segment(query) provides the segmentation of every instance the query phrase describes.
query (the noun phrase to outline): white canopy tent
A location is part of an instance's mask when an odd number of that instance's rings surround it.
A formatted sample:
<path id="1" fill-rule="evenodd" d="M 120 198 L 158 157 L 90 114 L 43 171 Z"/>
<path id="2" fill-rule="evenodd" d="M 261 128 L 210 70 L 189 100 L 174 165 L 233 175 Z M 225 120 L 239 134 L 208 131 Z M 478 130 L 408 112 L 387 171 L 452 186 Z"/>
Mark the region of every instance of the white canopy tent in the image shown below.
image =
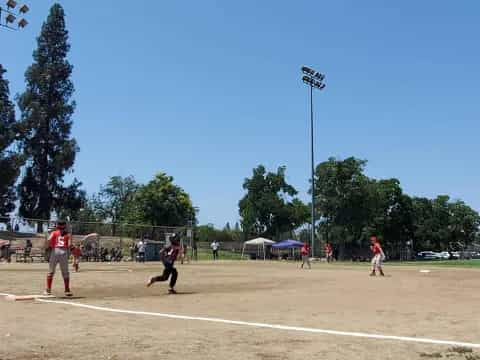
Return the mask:
<path id="1" fill-rule="evenodd" d="M 275 243 L 275 241 L 268 239 L 260 237 L 251 240 L 245 241 L 243 245 L 242 254 L 242 260 L 246 246 L 257 246 L 257 254 L 259 250 L 261 246 L 262 247 L 264 260 L 266 259 L 265 248 L 266 245 L 271 245 Z"/>

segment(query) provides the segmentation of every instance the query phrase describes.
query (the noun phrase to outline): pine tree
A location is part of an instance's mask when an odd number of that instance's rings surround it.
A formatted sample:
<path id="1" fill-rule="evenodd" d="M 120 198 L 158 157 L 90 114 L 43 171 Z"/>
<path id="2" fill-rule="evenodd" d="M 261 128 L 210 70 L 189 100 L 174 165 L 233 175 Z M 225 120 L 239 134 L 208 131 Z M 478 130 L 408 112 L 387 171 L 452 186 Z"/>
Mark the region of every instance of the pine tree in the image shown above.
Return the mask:
<path id="1" fill-rule="evenodd" d="M 76 154 L 79 150 L 75 139 L 71 138 L 72 116 L 75 106 L 75 102 L 70 100 L 75 89 L 70 78 L 73 68 L 66 58 L 70 47 L 68 40 L 68 32 L 65 26 L 65 17 L 64 10 L 58 3 L 51 7 L 47 21 L 43 24 L 40 36 L 37 39 L 38 46 L 33 55 L 34 62 L 27 70 L 25 74 L 26 82 L 26 90 L 18 99 L 18 105 L 22 114 L 21 120 L 23 132 L 22 139 L 22 145 L 27 161 L 25 175 L 19 187 L 20 201 L 20 215 L 32 218 L 49 219 L 53 210 L 61 210 L 63 206 L 62 196 L 66 191 L 63 182 L 65 173 L 72 170 Z"/>
<path id="2" fill-rule="evenodd" d="M 15 206 L 14 202 L 16 198 L 14 185 L 20 173 L 21 161 L 21 156 L 14 151 L 12 147 L 16 137 L 17 131 L 17 124 L 15 120 L 15 111 L 13 103 L 10 101 L 9 82 L 3 76 L 6 71 L 0 63 L 0 170 L 0 216 L 5 216 L 13 210 Z"/>

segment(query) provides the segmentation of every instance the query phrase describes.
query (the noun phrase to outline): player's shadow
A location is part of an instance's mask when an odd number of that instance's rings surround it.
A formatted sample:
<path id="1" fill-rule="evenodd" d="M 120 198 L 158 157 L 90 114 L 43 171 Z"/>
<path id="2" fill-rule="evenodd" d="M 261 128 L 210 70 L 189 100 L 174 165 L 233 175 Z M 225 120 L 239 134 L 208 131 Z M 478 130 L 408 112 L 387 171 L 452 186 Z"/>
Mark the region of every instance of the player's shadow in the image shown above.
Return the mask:
<path id="1" fill-rule="evenodd" d="M 56 299 L 67 300 L 79 300 L 84 299 L 87 297 L 79 296 L 69 296 L 71 297 L 63 296 L 57 296 Z"/>
<path id="2" fill-rule="evenodd" d="M 187 295 L 192 295 L 197 294 L 197 292 L 191 291 L 178 291 L 174 294 L 170 294 L 168 293 L 164 295 L 169 296 Z"/>

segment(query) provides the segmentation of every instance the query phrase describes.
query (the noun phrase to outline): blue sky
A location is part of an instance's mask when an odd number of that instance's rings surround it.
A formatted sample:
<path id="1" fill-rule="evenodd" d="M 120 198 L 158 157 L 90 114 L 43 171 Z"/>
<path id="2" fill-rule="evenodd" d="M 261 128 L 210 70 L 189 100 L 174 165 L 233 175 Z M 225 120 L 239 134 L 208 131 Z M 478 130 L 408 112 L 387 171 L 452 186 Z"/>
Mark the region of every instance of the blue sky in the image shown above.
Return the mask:
<path id="1" fill-rule="evenodd" d="M 139 182 L 148 182 L 159 170 L 168 173 L 191 195 L 195 205 L 200 207 L 199 222 L 220 225 L 238 220 L 238 200 L 243 196 L 242 183 L 256 165 L 263 163 L 271 170 L 286 165 L 288 181 L 299 190 L 301 198 L 307 200 L 309 169 L 309 127 L 308 90 L 301 82 L 300 66 L 307 65 L 325 73 L 327 86 L 324 92 L 315 94 L 315 157 L 318 162 L 333 156 L 344 158 L 352 155 L 368 160 L 367 175 L 379 178 L 397 177 L 408 194 L 432 197 L 440 193 L 462 199 L 480 211 L 479 121 L 480 115 L 480 93 L 479 2 L 475 1 L 329 1 L 145 1 L 59 1 L 65 8 L 72 47 L 69 58 L 74 67 L 75 99 L 77 103 L 73 133 L 81 148 L 77 158 L 74 175 L 80 179 L 89 193 L 95 192 L 113 175 L 134 175 Z M 21 32 L 0 31 L 0 60 L 8 71 L 12 95 L 24 89 L 23 73 L 32 60 L 31 55 L 36 45 L 35 39 L 53 1 L 30 0 L 29 26 Z"/>

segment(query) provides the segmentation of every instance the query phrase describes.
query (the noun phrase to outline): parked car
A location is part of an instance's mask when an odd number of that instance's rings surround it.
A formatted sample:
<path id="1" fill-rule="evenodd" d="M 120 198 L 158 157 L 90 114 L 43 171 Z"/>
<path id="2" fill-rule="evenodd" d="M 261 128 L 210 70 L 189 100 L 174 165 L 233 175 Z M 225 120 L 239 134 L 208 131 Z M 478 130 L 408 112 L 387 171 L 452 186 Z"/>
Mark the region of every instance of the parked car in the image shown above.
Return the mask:
<path id="1" fill-rule="evenodd" d="M 443 252 L 438 253 L 439 257 L 444 260 L 447 260 L 451 258 L 451 254 L 447 251 L 443 251 Z"/>
<path id="2" fill-rule="evenodd" d="M 431 251 L 422 251 L 417 254 L 417 259 L 420 260 L 435 260 L 442 259 L 441 255 L 438 253 Z"/>
<path id="3" fill-rule="evenodd" d="M 460 259 L 461 257 L 460 253 L 456 251 L 455 252 L 451 252 L 450 255 L 451 255 L 451 259 Z"/>

